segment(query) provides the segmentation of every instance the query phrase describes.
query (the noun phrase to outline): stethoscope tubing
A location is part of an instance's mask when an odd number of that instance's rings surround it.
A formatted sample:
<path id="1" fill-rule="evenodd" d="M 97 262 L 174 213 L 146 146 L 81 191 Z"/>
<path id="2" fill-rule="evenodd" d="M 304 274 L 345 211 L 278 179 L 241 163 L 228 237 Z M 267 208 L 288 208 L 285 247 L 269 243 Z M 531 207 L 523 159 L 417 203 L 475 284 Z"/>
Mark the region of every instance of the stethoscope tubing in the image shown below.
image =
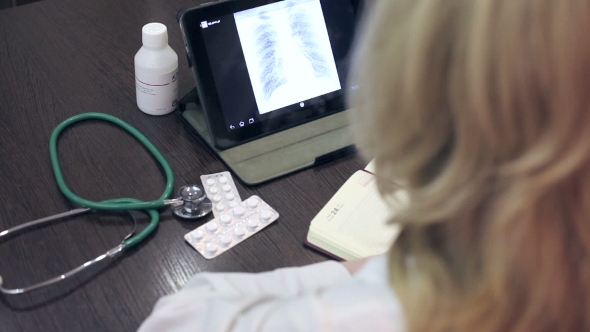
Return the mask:
<path id="1" fill-rule="evenodd" d="M 118 211 L 129 210 L 145 210 L 151 216 L 151 222 L 147 227 L 136 235 L 126 240 L 124 243 L 127 248 L 135 246 L 142 241 L 157 228 L 159 221 L 159 214 L 156 209 L 161 208 L 167 205 L 166 200 L 171 194 L 173 190 L 174 176 L 171 166 L 165 158 L 149 140 L 140 132 L 131 125 L 120 119 L 108 114 L 94 112 L 90 112 L 73 116 L 59 124 L 54 130 L 50 137 L 49 147 L 50 157 L 56 181 L 60 189 L 64 196 L 74 203 L 80 206 L 96 210 Z M 85 199 L 79 196 L 69 189 L 66 183 L 60 166 L 57 145 L 58 139 L 63 130 L 79 122 L 88 120 L 101 120 L 110 122 L 124 129 L 142 143 L 160 164 L 166 175 L 166 183 L 164 191 L 158 200 L 146 202 L 131 198 L 121 198 L 108 200 L 100 202 L 96 202 Z"/>
<path id="2" fill-rule="evenodd" d="M 50 156 L 55 178 L 58 185 L 62 193 L 70 200 L 77 205 L 90 208 L 96 210 L 144 210 L 161 208 L 167 205 L 165 201 L 171 194 L 173 190 L 174 178 L 172 168 L 164 157 L 157 149 L 145 136 L 132 126 L 122 120 L 110 115 L 102 113 L 90 112 L 76 115 L 60 123 L 54 130 L 50 137 L 49 148 Z M 91 201 L 80 197 L 70 190 L 66 183 L 60 166 L 57 148 L 58 139 L 63 130 L 77 123 L 86 120 L 104 120 L 118 125 L 132 135 L 146 147 L 152 154 L 162 167 L 166 176 L 166 183 L 164 191 L 159 199 L 147 202 L 137 200 L 125 201 L 111 200 L 100 202 Z"/>
<path id="3" fill-rule="evenodd" d="M 173 204 L 173 200 L 168 199 L 173 191 L 174 175 L 171 167 L 165 158 L 149 140 L 136 129 L 127 123 L 113 116 L 102 113 L 90 112 L 74 116 L 60 123 L 51 134 L 49 145 L 50 158 L 57 184 L 64 196 L 74 203 L 80 206 L 80 208 L 67 212 L 35 220 L 2 232 L 0 232 L 0 238 L 26 229 L 65 217 L 82 213 L 90 210 L 117 211 L 144 210 L 150 217 L 150 223 L 140 232 L 136 234 L 131 234 L 123 240 L 120 244 L 101 255 L 61 275 L 27 287 L 9 289 L 4 287 L 2 278 L 0 275 L 0 293 L 9 294 L 20 294 L 51 285 L 67 278 L 103 260 L 116 257 L 127 249 L 136 246 L 146 238 L 157 228 L 160 218 L 158 209 Z M 143 201 L 133 198 L 119 198 L 96 202 L 85 199 L 75 194 L 67 185 L 59 161 L 57 148 L 59 135 L 67 128 L 77 123 L 86 120 L 101 120 L 110 122 L 122 128 L 132 135 L 146 147 L 160 164 L 166 175 L 166 185 L 160 198 L 152 201 Z"/>

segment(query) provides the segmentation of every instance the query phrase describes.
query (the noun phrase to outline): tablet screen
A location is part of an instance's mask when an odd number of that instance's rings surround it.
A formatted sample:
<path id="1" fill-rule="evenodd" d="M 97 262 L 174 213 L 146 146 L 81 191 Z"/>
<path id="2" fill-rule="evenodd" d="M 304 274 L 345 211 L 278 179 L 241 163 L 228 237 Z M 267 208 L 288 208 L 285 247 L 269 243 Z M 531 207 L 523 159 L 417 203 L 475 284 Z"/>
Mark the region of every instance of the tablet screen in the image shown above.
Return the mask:
<path id="1" fill-rule="evenodd" d="M 312 120 L 344 109 L 343 96 L 345 90 L 353 88 L 346 86 L 349 51 L 353 38 L 357 14 L 354 0 L 288 0 L 280 1 L 247 0 L 226 2 L 226 7 L 219 5 L 212 9 L 200 11 L 185 19 L 188 23 L 189 44 L 193 52 L 204 95 L 212 96 L 208 111 L 215 110 L 214 114 L 209 114 L 209 122 L 216 121 L 213 125 L 214 135 L 225 136 L 220 131 L 228 133 L 224 138 L 234 143 Z M 218 125 L 223 120 L 223 131 Z"/>
<path id="2" fill-rule="evenodd" d="M 318 0 L 308 0 L 295 2 L 281 2 L 236 13 L 234 17 L 248 72 L 259 114 L 267 113 L 291 105 L 300 103 L 315 97 L 339 90 L 341 86 L 321 6 Z"/>

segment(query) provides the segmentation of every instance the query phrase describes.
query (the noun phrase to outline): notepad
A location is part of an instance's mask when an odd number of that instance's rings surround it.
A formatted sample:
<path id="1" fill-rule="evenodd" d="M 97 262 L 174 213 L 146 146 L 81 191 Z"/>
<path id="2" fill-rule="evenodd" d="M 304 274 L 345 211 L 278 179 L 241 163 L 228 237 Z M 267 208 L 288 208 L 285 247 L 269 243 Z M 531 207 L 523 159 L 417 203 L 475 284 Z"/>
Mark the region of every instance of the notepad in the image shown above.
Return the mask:
<path id="1" fill-rule="evenodd" d="M 311 222 L 307 237 L 305 242 L 308 246 L 341 260 L 351 260 L 380 254 L 387 251 L 399 233 L 400 229 L 398 225 L 387 224 L 391 216 L 408 201 L 407 193 L 401 190 L 396 193 L 395 198 L 396 205 L 391 208 L 383 201 L 377 189 L 376 179 L 372 162 L 363 170 L 359 170 L 352 175 L 321 210 Z"/>

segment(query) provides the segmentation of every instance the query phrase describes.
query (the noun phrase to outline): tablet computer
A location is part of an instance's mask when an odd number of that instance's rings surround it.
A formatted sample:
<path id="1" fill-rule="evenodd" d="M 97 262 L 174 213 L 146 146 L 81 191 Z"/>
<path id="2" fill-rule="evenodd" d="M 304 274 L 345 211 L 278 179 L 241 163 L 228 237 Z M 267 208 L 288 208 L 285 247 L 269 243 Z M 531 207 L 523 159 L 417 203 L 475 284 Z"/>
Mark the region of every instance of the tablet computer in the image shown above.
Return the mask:
<path id="1" fill-rule="evenodd" d="M 362 0 L 227 0 L 206 4 L 179 12 L 179 21 L 185 44 L 188 63 L 193 72 L 201 105 L 204 110 L 212 141 L 216 148 L 225 149 L 345 110 L 344 93 L 357 86 L 348 86 L 347 76 L 350 50 Z"/>

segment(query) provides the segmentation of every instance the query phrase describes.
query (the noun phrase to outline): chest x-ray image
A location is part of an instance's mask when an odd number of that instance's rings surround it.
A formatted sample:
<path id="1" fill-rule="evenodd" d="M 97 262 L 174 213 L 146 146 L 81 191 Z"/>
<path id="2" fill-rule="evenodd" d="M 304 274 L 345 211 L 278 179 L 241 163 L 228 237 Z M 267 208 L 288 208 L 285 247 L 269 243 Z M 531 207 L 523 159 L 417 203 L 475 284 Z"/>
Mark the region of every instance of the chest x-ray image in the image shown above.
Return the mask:
<path id="1" fill-rule="evenodd" d="M 321 7 L 320 0 L 290 0 L 244 11 L 234 14 L 240 40 L 258 108 L 260 114 L 268 112 L 331 92 L 339 90 L 341 87 Z"/>

